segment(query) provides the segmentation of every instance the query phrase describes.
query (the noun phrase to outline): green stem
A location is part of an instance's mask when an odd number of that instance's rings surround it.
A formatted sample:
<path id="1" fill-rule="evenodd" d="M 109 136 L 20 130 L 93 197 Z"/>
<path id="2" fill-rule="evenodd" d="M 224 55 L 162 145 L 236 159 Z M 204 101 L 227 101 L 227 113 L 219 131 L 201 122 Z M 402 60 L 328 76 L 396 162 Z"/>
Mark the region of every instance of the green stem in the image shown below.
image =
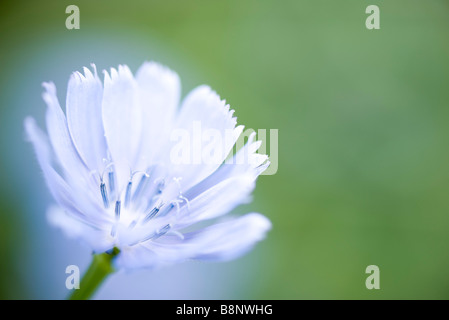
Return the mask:
<path id="1" fill-rule="evenodd" d="M 111 253 L 107 253 L 97 254 L 94 255 L 91 264 L 81 280 L 80 287 L 79 289 L 75 289 L 71 294 L 68 299 L 71 300 L 88 300 L 95 292 L 106 278 L 107 276 L 111 274 L 115 271 L 112 265 L 112 260 L 119 252 L 118 248 L 114 248 Z"/>

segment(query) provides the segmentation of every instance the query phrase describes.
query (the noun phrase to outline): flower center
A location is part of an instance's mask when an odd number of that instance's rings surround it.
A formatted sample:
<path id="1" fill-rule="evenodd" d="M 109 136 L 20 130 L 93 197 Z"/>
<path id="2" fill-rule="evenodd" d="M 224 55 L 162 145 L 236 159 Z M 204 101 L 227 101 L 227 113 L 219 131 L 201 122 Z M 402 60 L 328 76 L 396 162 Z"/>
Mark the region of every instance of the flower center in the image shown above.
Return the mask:
<path id="1" fill-rule="evenodd" d="M 157 175 L 157 167 L 152 170 L 155 174 L 151 174 L 141 171 L 131 171 L 129 179 L 125 186 L 120 190 L 116 180 L 116 176 L 112 162 L 105 169 L 107 176 L 103 173 L 100 178 L 100 191 L 104 208 L 110 215 L 114 217 L 110 233 L 111 237 L 115 238 L 118 243 L 130 246 L 149 240 L 154 240 L 166 234 L 172 227 L 173 221 L 177 216 L 183 206 L 189 207 L 189 202 L 187 198 L 183 196 L 181 189 L 181 182 L 182 178 L 177 177 L 167 178 L 163 175 Z"/>

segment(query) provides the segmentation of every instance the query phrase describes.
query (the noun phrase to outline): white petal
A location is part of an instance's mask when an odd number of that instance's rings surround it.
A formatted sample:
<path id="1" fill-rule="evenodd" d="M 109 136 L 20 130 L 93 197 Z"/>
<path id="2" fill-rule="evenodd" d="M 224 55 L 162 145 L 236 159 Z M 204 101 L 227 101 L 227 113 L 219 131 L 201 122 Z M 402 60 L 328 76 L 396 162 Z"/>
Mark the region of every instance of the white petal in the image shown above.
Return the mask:
<path id="1" fill-rule="evenodd" d="M 118 71 L 112 68 L 110 77 L 105 71 L 104 92 L 102 106 L 102 114 L 103 122 L 107 143 L 115 169 L 117 173 L 117 179 L 120 187 L 124 187 L 130 176 L 130 169 L 133 169 L 141 141 L 142 125 L 142 109 L 138 101 L 136 90 L 136 83 L 131 72 L 127 66 L 119 66 Z"/>
<path id="2" fill-rule="evenodd" d="M 163 265 L 162 258 L 158 257 L 157 253 L 152 250 L 141 244 L 139 244 L 132 247 L 128 247 L 122 248 L 120 254 L 116 258 L 114 262 L 117 269 L 121 269 L 130 270 L 144 268 L 155 268 Z"/>
<path id="3" fill-rule="evenodd" d="M 47 105 L 46 122 L 47 130 L 52 147 L 58 161 L 66 176 L 77 181 L 87 176 L 88 170 L 75 147 L 71 138 L 67 124 L 66 118 L 59 104 L 56 94 L 55 84 L 51 83 L 43 83 L 45 90 L 43 94 L 43 98 Z"/>
<path id="4" fill-rule="evenodd" d="M 69 208 L 76 206 L 71 197 L 69 187 L 67 184 L 51 165 L 51 150 L 47 136 L 38 128 L 34 119 L 30 117 L 25 119 L 25 129 L 27 134 L 27 138 L 32 142 L 40 166 L 43 171 L 46 183 L 52 195 L 58 203 Z"/>
<path id="5" fill-rule="evenodd" d="M 271 228 L 271 223 L 267 218 L 260 214 L 256 213 L 251 213 L 241 217 L 222 223 L 211 226 L 202 230 L 185 235 L 184 245 L 197 247 L 196 253 L 190 258 L 211 261 L 224 261 L 233 259 L 242 255 L 252 248 L 255 243 L 263 239 L 265 235 Z"/>
<path id="6" fill-rule="evenodd" d="M 256 153 L 262 143 L 259 141 L 253 143 L 255 133 L 250 136 L 246 145 L 238 151 L 236 155 L 221 165 L 216 171 L 193 187 L 186 192 L 190 197 L 195 197 L 205 191 L 217 184 L 227 179 L 240 177 L 244 176 L 248 177 L 254 181 L 269 165 L 268 156 Z"/>
<path id="7" fill-rule="evenodd" d="M 81 201 L 82 195 L 95 205 L 101 204 L 101 197 L 97 183 L 94 177 L 88 169 L 83 161 L 80 157 L 74 145 L 69 132 L 65 115 L 61 109 L 56 94 L 56 89 L 53 83 L 44 83 L 45 90 L 43 97 L 48 106 L 46 117 L 47 129 L 52 146 L 61 167 L 64 171 L 64 178 L 80 198 L 77 202 Z"/>
<path id="8" fill-rule="evenodd" d="M 51 148 L 47 136 L 38 128 L 34 119 L 32 118 L 25 118 L 25 127 L 28 138 L 33 144 L 38 161 L 43 171 L 46 182 L 51 194 L 58 203 L 65 208 L 73 212 L 79 212 L 79 218 L 94 224 L 99 225 L 105 222 L 101 215 L 96 214 L 100 209 L 87 200 L 86 202 L 84 197 L 73 190 L 51 165 Z"/>
<path id="9" fill-rule="evenodd" d="M 150 241 L 135 246 L 124 248 L 118 257 L 116 262 L 118 267 L 128 269 L 145 268 L 155 268 L 171 264 L 183 262 L 189 259 L 194 259 L 212 261 L 224 261 L 233 259 L 242 255 L 251 249 L 255 243 L 263 239 L 266 233 L 271 227 L 270 221 L 265 217 L 256 213 L 251 213 L 244 216 L 222 223 L 211 226 L 198 231 L 187 234 L 182 238 L 171 236 L 166 236 L 162 237 L 156 241 Z"/>
<path id="10" fill-rule="evenodd" d="M 186 164 L 180 164 L 174 165 L 174 175 L 183 177 L 182 189 L 187 189 L 203 179 L 216 170 L 229 153 L 243 129 L 242 125 L 235 129 L 237 119 L 233 117 L 234 110 L 230 110 L 228 105 L 213 91 L 208 86 L 200 86 L 192 91 L 184 100 L 179 114 L 177 118 L 176 132 L 188 132 L 191 142 L 190 148 L 191 161 Z M 213 150 L 213 152 L 219 160 L 211 163 L 206 163 L 203 153 L 206 149 Z M 205 141 L 203 137 L 209 132 L 218 132 L 220 139 L 215 141 Z M 173 145 L 179 144 L 178 140 Z M 198 136 L 198 131 L 202 135 Z"/>
<path id="11" fill-rule="evenodd" d="M 47 90 L 43 93 L 43 97 L 48 106 L 46 116 L 47 129 L 51 143 L 52 143 L 53 149 L 62 168 L 65 170 L 66 174 L 73 176 L 77 175 L 81 174 L 85 175 L 87 171 L 86 167 L 73 144 L 67 125 L 67 122 L 64 114 L 60 107 L 56 94 L 56 89 L 53 83 L 43 83 L 43 87 Z"/>
<path id="12" fill-rule="evenodd" d="M 176 229 L 180 229 L 187 226 L 203 220 L 215 218 L 230 212 L 232 210 L 239 205 L 248 202 L 251 193 L 255 187 L 255 183 L 253 178 L 249 176 L 241 176 L 227 179 L 215 185 L 193 198 L 192 199 L 189 193 L 184 194 L 189 201 L 188 205 L 184 205 L 177 214 Z"/>
<path id="13" fill-rule="evenodd" d="M 66 109 L 68 125 L 72 139 L 80 155 L 90 170 L 96 170 L 101 174 L 105 165 L 103 159 L 107 158 L 106 147 L 102 118 L 102 111 L 101 107 L 102 103 L 103 90 L 101 82 L 97 75 L 94 64 L 93 66 L 95 71 L 94 75 L 88 68 L 84 68 L 85 76 L 78 72 L 73 73 L 69 81 L 67 94 Z"/>
<path id="14" fill-rule="evenodd" d="M 50 223 L 54 226 L 62 229 L 66 233 L 68 237 L 73 238 L 85 243 L 97 253 L 101 253 L 113 248 L 113 239 L 107 231 L 99 229 L 94 226 L 90 226 L 78 219 L 77 216 L 70 215 L 71 211 L 65 210 L 55 206 L 51 206 L 47 212 L 47 217 Z"/>
<path id="15" fill-rule="evenodd" d="M 139 100 L 142 106 L 143 124 L 143 140 L 141 148 L 139 170 L 144 170 L 150 165 L 160 161 L 161 150 L 167 145 L 171 128 L 172 130 L 176 110 L 179 104 L 181 87 L 179 76 L 171 70 L 155 62 L 145 62 L 139 69 L 136 74 L 136 78 L 138 90 Z"/>

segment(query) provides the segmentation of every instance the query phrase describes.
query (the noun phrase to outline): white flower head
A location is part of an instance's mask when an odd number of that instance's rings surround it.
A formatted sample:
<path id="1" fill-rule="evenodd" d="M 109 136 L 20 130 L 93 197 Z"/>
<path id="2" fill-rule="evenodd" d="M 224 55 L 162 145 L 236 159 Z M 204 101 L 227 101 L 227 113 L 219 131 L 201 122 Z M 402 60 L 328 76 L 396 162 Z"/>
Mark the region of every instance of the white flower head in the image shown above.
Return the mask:
<path id="1" fill-rule="evenodd" d="M 255 179 L 270 165 L 267 156 L 256 153 L 260 145 L 251 134 L 246 145 L 235 154 L 232 161 L 223 162 L 243 130 L 243 126 L 237 126 L 233 111 L 208 86 L 199 86 L 180 103 L 180 80 L 176 73 L 154 62 L 147 62 L 140 67 L 135 77 L 126 65 L 104 73 L 104 87 L 93 64 L 93 72 L 84 67 L 84 73 L 74 72 L 69 81 L 66 102 L 66 114 L 60 108 L 54 83 L 43 83 L 45 90 L 43 97 L 47 105 L 46 122 L 48 135 L 39 129 L 32 117 L 25 120 L 26 133 L 33 145 L 50 191 L 58 205 L 49 209 L 48 216 L 51 223 L 63 229 L 68 235 L 84 242 L 97 253 L 107 252 L 116 247 L 121 251 L 115 259 L 117 268 L 131 269 L 143 267 L 151 268 L 192 259 L 219 261 L 233 259 L 248 251 L 271 227 L 269 220 L 256 212 L 205 227 L 196 227 L 198 223 L 220 217 L 247 200 L 255 185 Z M 202 132 L 212 131 L 221 135 L 224 139 L 195 139 L 200 124 Z M 173 161 L 173 149 L 181 147 L 192 161 Z M 193 161 L 205 151 L 213 153 L 220 161 Z M 180 132 L 194 138 L 174 142 L 174 137 Z"/>

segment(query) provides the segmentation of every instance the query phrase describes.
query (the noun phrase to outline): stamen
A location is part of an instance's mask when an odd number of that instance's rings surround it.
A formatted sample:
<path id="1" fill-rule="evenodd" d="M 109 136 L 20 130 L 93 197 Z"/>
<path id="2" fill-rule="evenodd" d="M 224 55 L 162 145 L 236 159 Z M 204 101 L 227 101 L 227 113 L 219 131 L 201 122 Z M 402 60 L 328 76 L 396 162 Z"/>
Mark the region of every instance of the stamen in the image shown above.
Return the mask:
<path id="1" fill-rule="evenodd" d="M 159 194 L 162 193 L 163 190 L 165 186 L 165 181 L 164 181 L 160 183 L 159 182 L 158 188 L 158 192 Z"/>
<path id="2" fill-rule="evenodd" d="M 140 180 L 133 195 L 133 201 L 139 197 L 142 191 L 142 190 L 146 184 L 147 180 L 147 176 L 145 174 Z"/>
<path id="3" fill-rule="evenodd" d="M 116 233 L 116 225 L 115 224 L 112 226 L 111 233 L 110 233 L 112 237 L 115 237 Z"/>
<path id="4" fill-rule="evenodd" d="M 162 192 L 165 185 L 165 182 L 164 178 L 160 177 L 154 179 L 154 176 L 153 179 L 150 179 L 146 181 L 151 185 L 145 186 L 143 187 L 148 189 L 143 192 L 141 200 L 142 203 L 143 211 L 146 211 L 151 209 L 159 202 L 161 202 L 162 196 Z"/>
<path id="5" fill-rule="evenodd" d="M 159 178 L 155 180 L 154 183 L 157 184 L 157 192 L 158 194 L 162 193 L 163 190 L 165 186 L 165 179 L 163 178 Z"/>
<path id="6" fill-rule="evenodd" d="M 121 205 L 121 201 L 116 201 L 115 210 L 115 214 L 116 220 L 119 220 L 120 218 Z"/>
<path id="7" fill-rule="evenodd" d="M 180 208 L 179 204 L 183 202 L 185 202 L 187 206 L 188 209 L 190 209 L 190 203 L 188 199 L 183 195 L 180 181 L 182 180 L 182 177 L 174 177 L 173 180 L 176 184 L 178 188 L 179 193 L 178 198 L 180 200 L 174 200 L 175 204 L 176 202 L 178 213 Z"/>
<path id="8" fill-rule="evenodd" d="M 132 187 L 132 181 L 130 180 L 127 185 L 125 193 L 125 207 L 127 208 L 130 202 L 131 193 Z"/>
<path id="9" fill-rule="evenodd" d="M 136 174 L 142 174 L 146 177 L 148 178 L 149 176 L 149 174 L 143 171 L 135 171 L 131 173 L 131 180 L 133 179 Z"/>
<path id="10" fill-rule="evenodd" d="M 115 164 L 112 162 L 109 163 L 109 164 L 105 166 L 101 175 L 101 179 L 103 182 L 104 178 L 104 175 L 106 171 L 107 170 Z M 107 162 L 107 160 L 105 159 L 102 160 L 105 162 Z"/>
<path id="11" fill-rule="evenodd" d="M 107 193 L 106 186 L 104 182 L 101 182 L 100 187 L 100 189 L 104 205 L 104 206 L 106 209 L 109 208 L 109 202 Z"/>
<path id="12" fill-rule="evenodd" d="M 138 171 L 132 172 L 130 169 L 130 178 L 126 188 L 125 195 L 125 206 L 126 208 L 129 206 L 131 198 L 132 186 L 132 181 L 135 175 L 138 174 L 143 174 L 143 176 L 148 178 L 149 176 L 146 172 L 142 171 Z"/>
<path id="13" fill-rule="evenodd" d="M 111 195 L 113 195 L 115 190 L 115 176 L 114 171 L 111 170 L 108 174 L 109 188 Z"/>
<path id="14" fill-rule="evenodd" d="M 143 222 L 144 223 L 148 222 L 150 220 L 158 214 L 161 208 L 164 204 L 165 203 L 161 203 L 161 204 L 153 208 L 147 215 L 144 219 Z"/>
<path id="15" fill-rule="evenodd" d="M 162 236 L 164 235 L 170 230 L 171 226 L 172 225 L 168 224 L 166 225 L 156 233 L 156 235 L 151 239 L 153 240 L 157 239 Z"/>
<path id="16" fill-rule="evenodd" d="M 113 163 L 112 162 L 105 166 L 105 167 L 100 177 L 101 185 L 100 183 L 101 192 L 105 208 L 109 208 L 109 201 L 106 186 L 104 182 L 104 177 L 105 171 L 113 165 Z M 110 176 L 108 176 L 109 178 L 109 182 L 111 193 L 112 195 L 113 185 L 113 178 L 111 181 Z M 106 163 L 107 160 L 105 159 L 102 161 Z"/>
<path id="17" fill-rule="evenodd" d="M 165 234 L 170 230 L 171 226 L 169 223 L 162 228 L 154 233 L 153 233 L 139 241 L 135 242 L 129 245 L 132 246 L 149 240 L 153 240 L 157 239 Z"/>
<path id="18" fill-rule="evenodd" d="M 137 221 L 135 220 L 134 219 L 128 227 L 129 229 L 133 229 L 137 224 Z"/>
<path id="19" fill-rule="evenodd" d="M 166 235 L 172 235 L 177 237 L 181 240 L 184 240 L 185 237 L 184 236 L 181 232 L 175 231 L 170 231 L 166 233 L 168 234 Z"/>
<path id="20" fill-rule="evenodd" d="M 160 209 L 156 207 L 152 209 L 147 215 L 144 219 L 143 222 L 145 223 L 150 220 L 158 213 Z"/>
<path id="21" fill-rule="evenodd" d="M 182 203 L 182 200 L 175 199 L 177 200 L 173 200 L 171 203 L 171 204 L 173 207 L 176 206 L 177 212 L 178 214 L 180 210 L 180 203 Z"/>
<path id="22" fill-rule="evenodd" d="M 159 213 L 158 217 L 163 217 L 167 215 L 175 206 L 175 205 L 172 201 L 169 205 L 165 206 L 165 208 L 161 211 Z"/>

